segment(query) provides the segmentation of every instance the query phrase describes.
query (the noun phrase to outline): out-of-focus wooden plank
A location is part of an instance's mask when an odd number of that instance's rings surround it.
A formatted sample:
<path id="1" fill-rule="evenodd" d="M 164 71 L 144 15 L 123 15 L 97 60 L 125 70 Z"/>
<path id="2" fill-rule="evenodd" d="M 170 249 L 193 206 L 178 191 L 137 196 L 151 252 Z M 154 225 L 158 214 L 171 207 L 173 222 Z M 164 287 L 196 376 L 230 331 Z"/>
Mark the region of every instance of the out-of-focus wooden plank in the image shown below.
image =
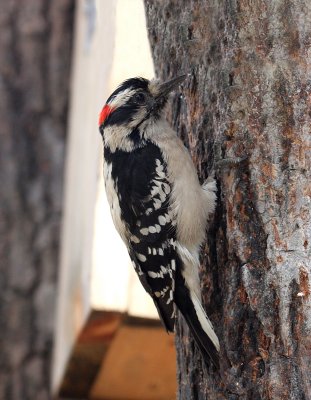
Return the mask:
<path id="1" fill-rule="evenodd" d="M 118 313 L 108 312 L 93 312 L 91 316 L 86 323 L 85 327 L 77 339 L 66 367 L 64 375 L 59 392 L 59 396 L 65 398 L 87 398 L 91 387 L 107 351 L 121 323 L 122 315 Z"/>
<path id="2" fill-rule="evenodd" d="M 140 327 L 136 325 L 134 326 L 122 326 L 118 331 L 107 353 L 95 382 L 90 393 L 90 399 L 97 400 L 166 400 L 175 399 L 176 393 L 176 378 L 175 359 L 174 336 L 166 334 L 162 327 Z"/>

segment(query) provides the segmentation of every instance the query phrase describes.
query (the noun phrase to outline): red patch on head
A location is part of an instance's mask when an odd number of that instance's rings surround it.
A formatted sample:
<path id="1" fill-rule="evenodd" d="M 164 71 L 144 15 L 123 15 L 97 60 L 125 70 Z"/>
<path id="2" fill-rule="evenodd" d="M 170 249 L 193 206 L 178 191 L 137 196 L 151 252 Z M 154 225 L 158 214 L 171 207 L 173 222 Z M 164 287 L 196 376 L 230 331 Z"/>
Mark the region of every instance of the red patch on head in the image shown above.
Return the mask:
<path id="1" fill-rule="evenodd" d="M 114 109 L 115 108 L 108 106 L 110 105 L 105 105 L 102 110 L 99 116 L 99 126 L 101 126 L 112 112 Z"/>

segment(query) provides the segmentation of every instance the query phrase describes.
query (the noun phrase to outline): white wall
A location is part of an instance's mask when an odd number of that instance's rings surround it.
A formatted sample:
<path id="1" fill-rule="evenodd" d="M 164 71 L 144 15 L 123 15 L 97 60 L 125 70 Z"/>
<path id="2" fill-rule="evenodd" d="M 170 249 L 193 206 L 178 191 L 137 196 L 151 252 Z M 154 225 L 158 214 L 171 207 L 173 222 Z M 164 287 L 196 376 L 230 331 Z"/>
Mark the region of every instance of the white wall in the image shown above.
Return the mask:
<path id="1" fill-rule="evenodd" d="M 98 115 L 111 91 L 124 79 L 135 76 L 153 77 L 154 73 L 146 31 L 143 0 L 78 0 L 77 4 L 70 112 L 69 119 L 67 154 L 65 177 L 65 190 L 61 256 L 60 264 L 57 320 L 53 370 L 53 388 L 54 392 L 59 384 L 73 344 L 91 309 L 128 310 L 135 315 L 156 316 L 151 299 L 144 292 L 137 280 L 130 265 L 126 251 L 113 227 L 104 194 L 102 179 L 102 144 L 98 129 Z"/>

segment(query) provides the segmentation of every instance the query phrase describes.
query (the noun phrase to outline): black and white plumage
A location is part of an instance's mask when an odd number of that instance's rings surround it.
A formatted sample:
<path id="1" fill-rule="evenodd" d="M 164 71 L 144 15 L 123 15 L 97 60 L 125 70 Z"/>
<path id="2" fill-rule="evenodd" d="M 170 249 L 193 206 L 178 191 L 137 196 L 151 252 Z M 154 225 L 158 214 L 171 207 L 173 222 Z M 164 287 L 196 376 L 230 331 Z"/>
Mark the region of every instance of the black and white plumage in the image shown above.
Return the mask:
<path id="1" fill-rule="evenodd" d="M 196 342 L 206 359 L 210 359 L 218 366 L 219 341 L 201 303 L 198 271 L 200 246 L 204 240 L 206 227 L 209 215 L 214 212 L 216 197 L 215 192 L 216 188 L 215 181 L 211 180 L 203 186 L 199 185 L 198 177 L 190 156 L 183 144 L 161 115 L 170 91 L 183 81 L 186 76 L 182 76 L 162 84 L 155 80 L 149 81 L 142 78 L 133 78 L 122 83 L 108 99 L 100 115 L 99 124 L 104 144 L 104 175 L 107 196 L 115 226 L 126 245 L 135 269 L 146 291 L 152 296 L 160 317 L 167 331 L 174 331 L 176 306 L 186 320 Z"/>

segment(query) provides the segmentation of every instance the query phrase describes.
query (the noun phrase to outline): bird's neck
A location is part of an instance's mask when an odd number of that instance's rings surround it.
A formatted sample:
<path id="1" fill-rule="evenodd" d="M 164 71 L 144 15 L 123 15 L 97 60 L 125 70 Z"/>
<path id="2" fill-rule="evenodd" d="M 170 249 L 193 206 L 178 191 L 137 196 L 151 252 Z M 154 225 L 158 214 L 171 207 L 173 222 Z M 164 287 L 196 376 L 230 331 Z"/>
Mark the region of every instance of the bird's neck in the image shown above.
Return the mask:
<path id="1" fill-rule="evenodd" d="M 109 148 L 111 152 L 115 152 L 117 149 L 126 152 L 130 152 L 138 148 L 143 147 L 146 143 L 146 141 L 140 127 L 131 128 L 122 126 L 113 126 L 109 127 L 106 127 L 104 131 L 103 137 L 104 145 Z"/>

